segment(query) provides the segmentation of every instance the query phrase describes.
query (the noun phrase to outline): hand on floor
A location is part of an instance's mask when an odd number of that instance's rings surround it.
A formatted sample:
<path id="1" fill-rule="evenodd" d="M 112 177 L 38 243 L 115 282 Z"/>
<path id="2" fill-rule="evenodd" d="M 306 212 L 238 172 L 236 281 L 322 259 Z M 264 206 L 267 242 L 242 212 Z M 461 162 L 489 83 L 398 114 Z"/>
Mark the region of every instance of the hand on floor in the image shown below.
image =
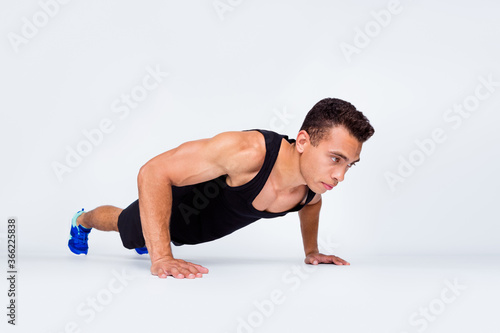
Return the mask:
<path id="1" fill-rule="evenodd" d="M 193 263 L 187 262 L 181 259 L 169 258 L 164 258 L 156 260 L 152 265 L 151 268 L 151 273 L 161 278 L 165 278 L 169 275 L 181 279 L 186 278 L 190 279 L 199 278 L 203 277 L 203 274 L 208 274 L 208 269 L 202 266 Z"/>
<path id="2" fill-rule="evenodd" d="M 304 261 L 307 264 L 311 264 L 316 265 L 322 263 L 332 263 L 336 265 L 350 265 L 350 263 L 336 256 L 332 255 L 326 255 L 319 253 L 308 254 Z"/>

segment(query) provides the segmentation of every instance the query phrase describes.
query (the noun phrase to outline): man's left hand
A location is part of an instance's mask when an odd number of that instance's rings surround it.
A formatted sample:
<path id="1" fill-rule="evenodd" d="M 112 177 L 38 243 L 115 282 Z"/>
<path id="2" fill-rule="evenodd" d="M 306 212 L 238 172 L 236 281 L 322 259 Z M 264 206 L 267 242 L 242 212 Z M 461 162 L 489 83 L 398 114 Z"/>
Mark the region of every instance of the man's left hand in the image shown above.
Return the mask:
<path id="1" fill-rule="evenodd" d="M 315 265 L 322 263 L 332 263 L 336 265 L 350 265 L 350 263 L 336 256 L 332 255 L 326 255 L 319 253 L 314 253 L 307 255 L 307 256 L 304 261 L 306 264 L 310 264 Z"/>

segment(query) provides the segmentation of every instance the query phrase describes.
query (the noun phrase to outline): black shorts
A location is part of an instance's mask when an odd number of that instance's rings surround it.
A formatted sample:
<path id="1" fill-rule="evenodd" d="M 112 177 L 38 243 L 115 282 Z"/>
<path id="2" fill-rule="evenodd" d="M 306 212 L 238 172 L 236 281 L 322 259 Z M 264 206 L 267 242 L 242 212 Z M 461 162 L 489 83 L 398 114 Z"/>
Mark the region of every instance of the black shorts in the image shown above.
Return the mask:
<path id="1" fill-rule="evenodd" d="M 121 212 L 118 219 L 118 228 L 121 239 L 124 246 L 129 249 L 141 248 L 146 246 L 145 241 L 142 230 L 142 226 L 140 216 L 139 206 L 139 202 L 140 201 L 136 200 Z M 183 244 L 172 240 L 172 243 L 177 246 L 181 245 Z"/>

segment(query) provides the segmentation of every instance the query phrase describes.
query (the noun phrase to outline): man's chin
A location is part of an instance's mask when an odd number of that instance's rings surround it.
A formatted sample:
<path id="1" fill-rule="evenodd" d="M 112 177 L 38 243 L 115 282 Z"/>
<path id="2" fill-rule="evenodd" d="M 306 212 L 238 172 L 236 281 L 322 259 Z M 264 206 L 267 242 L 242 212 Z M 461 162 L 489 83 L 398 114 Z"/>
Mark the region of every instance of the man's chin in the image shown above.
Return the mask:
<path id="1" fill-rule="evenodd" d="M 326 188 L 323 186 L 321 182 L 317 183 L 315 183 L 311 185 L 312 184 L 307 184 L 307 185 L 311 191 L 312 190 L 314 193 L 318 194 L 322 194 L 326 192 L 327 192 Z"/>

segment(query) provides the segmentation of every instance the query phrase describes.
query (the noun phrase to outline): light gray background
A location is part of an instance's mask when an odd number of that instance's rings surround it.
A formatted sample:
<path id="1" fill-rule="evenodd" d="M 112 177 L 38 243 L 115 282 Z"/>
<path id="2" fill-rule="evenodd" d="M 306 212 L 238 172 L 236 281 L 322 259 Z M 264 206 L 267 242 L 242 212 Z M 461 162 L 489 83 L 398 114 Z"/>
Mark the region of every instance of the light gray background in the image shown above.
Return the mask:
<path id="1" fill-rule="evenodd" d="M 295 137 L 307 111 L 322 97 L 337 97 L 351 102 L 369 118 L 377 133 L 363 147 L 360 163 L 349 171 L 343 184 L 324 196 L 319 238 L 336 245 L 336 254 L 348 260 L 363 255 L 499 255 L 498 193 L 500 160 L 498 155 L 500 91 L 499 86 L 456 128 L 444 118 L 449 109 L 473 96 L 483 77 L 500 83 L 499 6 L 495 1 L 399 1 L 399 13 L 391 16 L 389 23 L 371 36 L 369 44 L 348 59 L 341 50 L 343 43 L 354 45 L 357 33 L 376 22 L 373 14 L 389 8 L 391 1 L 365 1 L 350 3 L 339 1 L 220 1 L 233 8 L 220 16 L 212 1 L 72 1 L 59 7 L 57 14 L 16 52 L 8 34 L 22 34 L 23 16 L 29 20 L 42 9 L 37 1 L 3 1 L 0 9 L 1 93 L 0 143 L 2 148 L 1 173 L 1 241 L 5 242 L 6 220 L 10 215 L 19 218 L 19 260 L 41 253 L 66 254 L 69 221 L 76 210 L 107 204 L 125 207 L 137 198 L 136 177 L 139 169 L 148 159 L 185 141 L 210 137 L 222 131 L 265 128 Z M 303 257 L 297 216 L 293 213 L 277 220 L 263 220 L 217 242 L 191 248 L 207 257 Z M 95 129 L 104 118 L 111 119 L 114 128 L 71 173 L 64 174 L 59 182 L 52 166 L 54 162 L 65 163 L 67 145 L 74 149 L 85 137 L 81 131 Z M 387 172 L 397 173 L 401 157 L 407 159 L 419 149 L 415 141 L 427 140 L 440 127 L 447 138 L 407 177 L 392 190 L 386 179 Z M 149 66 L 170 74 L 122 120 L 112 107 L 112 103 L 141 83 Z M 130 255 L 121 245 L 118 234 L 91 233 L 92 255 Z"/>

